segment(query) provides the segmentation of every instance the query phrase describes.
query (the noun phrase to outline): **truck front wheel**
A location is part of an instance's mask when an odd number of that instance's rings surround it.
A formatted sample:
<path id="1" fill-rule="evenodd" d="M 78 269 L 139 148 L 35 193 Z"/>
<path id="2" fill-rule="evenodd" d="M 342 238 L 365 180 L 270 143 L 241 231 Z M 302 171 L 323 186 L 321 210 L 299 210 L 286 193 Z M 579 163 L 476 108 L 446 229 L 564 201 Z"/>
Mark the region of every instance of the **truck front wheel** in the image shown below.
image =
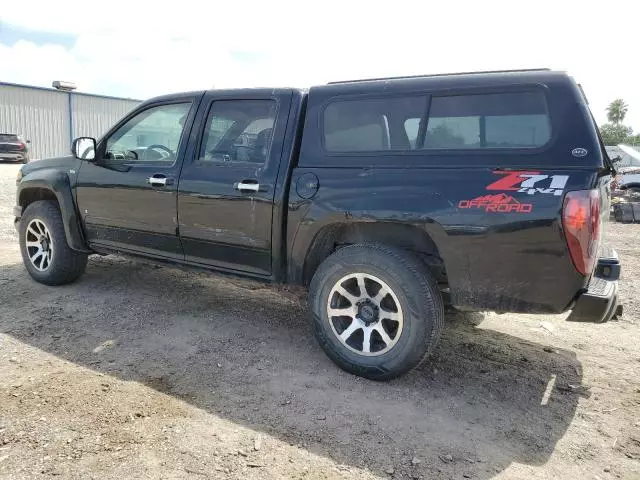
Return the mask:
<path id="1" fill-rule="evenodd" d="M 345 247 L 332 254 L 320 265 L 311 282 L 309 294 L 309 304 L 315 336 L 326 353 L 338 366 L 351 373 L 374 380 L 385 380 L 397 377 L 420 365 L 433 350 L 439 338 L 444 318 L 443 300 L 434 279 L 426 267 L 410 253 L 396 248 L 375 244 L 363 244 Z"/>
<path id="2" fill-rule="evenodd" d="M 37 201 L 30 204 L 26 209 L 20 221 L 19 230 L 20 247 L 24 265 L 29 273 L 36 281 L 48 285 L 60 285 L 70 283 L 82 275 L 86 268 L 87 260 L 87 255 L 73 250 L 67 245 L 61 213 L 56 203 L 51 201 Z"/>

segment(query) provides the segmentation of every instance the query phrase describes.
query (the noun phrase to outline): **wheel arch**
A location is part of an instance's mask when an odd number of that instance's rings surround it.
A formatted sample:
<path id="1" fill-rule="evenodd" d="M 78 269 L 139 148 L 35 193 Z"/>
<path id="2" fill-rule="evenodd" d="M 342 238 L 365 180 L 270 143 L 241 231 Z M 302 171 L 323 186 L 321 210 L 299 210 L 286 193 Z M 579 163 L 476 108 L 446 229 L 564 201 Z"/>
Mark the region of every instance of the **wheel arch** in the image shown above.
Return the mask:
<path id="1" fill-rule="evenodd" d="M 31 187 L 21 189 L 18 199 L 18 204 L 22 207 L 23 211 L 32 203 L 36 201 L 45 200 L 49 200 L 54 201 L 59 204 L 58 198 L 54 192 L 50 189 L 39 186 L 29 186 Z"/>
<path id="2" fill-rule="evenodd" d="M 85 241 L 85 237 L 81 228 L 69 178 L 65 173 L 57 171 L 45 171 L 32 172 L 23 178 L 18 185 L 17 201 L 23 212 L 31 203 L 41 200 L 55 201 L 61 212 L 66 239 L 70 248 L 79 252 L 90 253 Z"/>
<path id="3" fill-rule="evenodd" d="M 321 262 L 338 249 L 345 246 L 355 244 L 377 243 L 399 248 L 413 252 L 424 262 L 439 283 L 447 283 L 447 274 L 443 257 L 436 243 L 432 237 L 424 228 L 411 224 L 392 222 L 354 222 L 350 223 L 335 223 L 323 226 L 315 235 L 307 250 L 303 265 L 297 281 L 307 286 Z"/>

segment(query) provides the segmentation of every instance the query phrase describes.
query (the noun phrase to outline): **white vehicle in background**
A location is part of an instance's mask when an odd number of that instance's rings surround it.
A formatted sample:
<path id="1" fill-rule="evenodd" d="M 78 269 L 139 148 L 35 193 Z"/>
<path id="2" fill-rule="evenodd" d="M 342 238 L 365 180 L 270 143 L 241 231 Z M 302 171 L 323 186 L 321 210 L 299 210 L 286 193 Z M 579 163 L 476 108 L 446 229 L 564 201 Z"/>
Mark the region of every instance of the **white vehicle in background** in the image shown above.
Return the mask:
<path id="1" fill-rule="evenodd" d="M 614 188 L 620 192 L 630 193 L 636 196 L 640 196 L 640 151 L 633 147 L 625 145 L 619 145 L 616 147 L 607 147 L 607 152 L 614 163 L 617 171 L 617 174 L 614 180 Z"/>

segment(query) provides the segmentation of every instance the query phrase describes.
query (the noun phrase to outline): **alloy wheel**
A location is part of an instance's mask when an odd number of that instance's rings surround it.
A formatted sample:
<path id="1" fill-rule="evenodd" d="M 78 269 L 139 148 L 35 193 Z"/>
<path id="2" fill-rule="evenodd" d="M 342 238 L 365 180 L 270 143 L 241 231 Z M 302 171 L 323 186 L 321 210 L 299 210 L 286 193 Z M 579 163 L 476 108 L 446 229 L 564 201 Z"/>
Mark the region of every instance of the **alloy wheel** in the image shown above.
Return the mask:
<path id="1" fill-rule="evenodd" d="M 403 327 L 403 315 L 401 306 L 397 296 L 385 282 L 373 275 L 362 273 L 354 273 L 345 276 L 336 282 L 329 295 L 327 307 L 328 320 L 332 330 L 339 341 L 350 350 L 358 354 L 366 356 L 376 356 L 386 353 L 394 347 L 400 338 Z"/>
<path id="2" fill-rule="evenodd" d="M 25 242 L 28 256 L 32 265 L 39 271 L 44 272 L 50 267 L 53 256 L 53 244 L 50 232 L 44 222 L 39 219 L 33 219 L 28 225 L 25 237 Z"/>

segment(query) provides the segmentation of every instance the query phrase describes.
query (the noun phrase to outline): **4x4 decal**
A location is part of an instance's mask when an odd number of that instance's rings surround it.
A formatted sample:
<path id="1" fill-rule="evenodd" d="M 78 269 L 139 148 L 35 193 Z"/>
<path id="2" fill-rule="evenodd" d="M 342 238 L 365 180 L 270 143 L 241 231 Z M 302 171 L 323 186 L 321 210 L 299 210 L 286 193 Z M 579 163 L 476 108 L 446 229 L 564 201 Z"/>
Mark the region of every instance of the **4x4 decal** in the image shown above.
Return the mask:
<path id="1" fill-rule="evenodd" d="M 562 194 L 569 178 L 569 175 L 546 175 L 536 171 L 494 171 L 493 174 L 503 175 L 503 177 L 487 186 L 487 190 L 511 191 L 533 195 L 537 193 L 548 194 L 552 194 L 558 196 Z"/>

